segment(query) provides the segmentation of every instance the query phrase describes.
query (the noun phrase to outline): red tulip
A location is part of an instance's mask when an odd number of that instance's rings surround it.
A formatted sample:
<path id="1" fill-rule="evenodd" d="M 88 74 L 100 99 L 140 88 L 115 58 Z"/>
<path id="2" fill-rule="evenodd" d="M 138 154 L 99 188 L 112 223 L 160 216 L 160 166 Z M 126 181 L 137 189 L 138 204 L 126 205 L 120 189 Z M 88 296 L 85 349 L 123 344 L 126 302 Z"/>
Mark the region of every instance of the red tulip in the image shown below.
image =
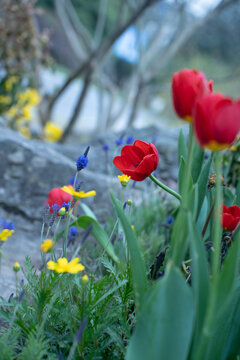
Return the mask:
<path id="1" fill-rule="evenodd" d="M 235 102 L 231 99 L 221 94 L 208 94 L 197 101 L 194 111 L 194 127 L 196 136 L 198 141 L 202 147 L 215 151 L 223 150 L 231 145 L 235 139 L 240 128 L 240 102 Z"/>
<path id="2" fill-rule="evenodd" d="M 71 197 L 71 195 L 67 193 L 60 188 L 54 188 L 48 193 L 48 197 L 45 203 L 49 205 L 49 210 L 52 214 L 54 212 L 52 208 L 55 204 L 59 206 L 59 209 L 63 207 L 65 202 L 65 204 L 66 204 L 70 203 Z"/>
<path id="3" fill-rule="evenodd" d="M 172 92 L 173 104 L 176 112 L 179 117 L 185 121 L 192 122 L 192 113 L 197 99 L 211 92 L 212 92 L 212 80 L 208 82 L 204 74 L 195 70 L 184 69 L 174 74 L 172 80 Z"/>
<path id="4" fill-rule="evenodd" d="M 228 207 L 226 205 L 222 205 L 222 227 L 227 230 L 232 231 L 235 229 L 238 224 L 238 223 L 240 220 L 240 208 L 236 205 Z"/>
<path id="5" fill-rule="evenodd" d="M 131 179 L 137 181 L 142 181 L 152 173 L 157 167 L 159 159 L 158 153 L 156 148 L 153 144 L 144 142 L 139 140 L 136 140 L 133 145 L 126 145 L 122 148 L 121 152 L 121 156 L 116 156 L 113 160 L 114 165 L 124 174 L 131 176 Z"/>

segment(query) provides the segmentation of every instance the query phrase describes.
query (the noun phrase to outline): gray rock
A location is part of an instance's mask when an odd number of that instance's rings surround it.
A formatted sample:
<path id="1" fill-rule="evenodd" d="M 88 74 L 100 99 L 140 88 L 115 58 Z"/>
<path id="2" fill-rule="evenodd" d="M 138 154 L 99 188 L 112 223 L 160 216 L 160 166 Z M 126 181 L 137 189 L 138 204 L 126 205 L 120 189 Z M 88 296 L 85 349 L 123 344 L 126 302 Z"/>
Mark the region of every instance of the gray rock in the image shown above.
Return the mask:
<path id="1" fill-rule="evenodd" d="M 17 261 L 22 264 L 26 255 L 30 255 L 34 264 L 40 265 L 40 235 L 42 223 L 42 213 L 43 205 L 47 198 L 48 192 L 53 188 L 69 184 L 69 179 L 75 175 L 76 169 L 76 159 L 85 151 L 87 144 L 79 144 L 73 142 L 65 145 L 48 143 L 36 140 L 28 140 L 21 135 L 9 129 L 2 127 L 0 131 L 0 218 L 10 221 L 15 222 L 15 232 L 9 240 L 3 244 L 2 248 L 11 265 L 10 267 L 3 261 L 0 281 L 1 295 L 7 298 L 14 289 L 15 285 L 15 278 L 11 266 Z M 159 153 L 160 158 L 157 176 L 167 183 L 171 182 L 171 186 L 176 185 L 177 175 L 177 140 L 179 129 L 159 129 L 153 127 L 141 130 L 131 129 L 125 134 L 114 134 L 110 132 L 95 138 L 90 141 L 89 163 L 88 167 L 79 173 L 78 180 L 83 182 L 82 188 L 85 192 L 94 189 L 97 193 L 96 197 L 84 199 L 84 202 L 91 207 L 98 217 L 110 215 L 112 211 L 109 199 L 108 189 L 114 187 L 116 192 L 122 192 L 118 180 L 114 175 L 119 173 L 112 163 L 112 158 L 121 153 L 121 146 L 115 145 L 115 140 L 123 135 L 124 144 L 128 135 L 151 143 L 153 138 L 157 136 L 155 140 Z M 141 191 L 147 187 L 149 182 L 143 182 L 127 188 L 127 197 L 131 196 L 137 205 L 142 199 Z M 101 149 L 103 144 L 110 145 L 110 150 L 106 152 Z"/>

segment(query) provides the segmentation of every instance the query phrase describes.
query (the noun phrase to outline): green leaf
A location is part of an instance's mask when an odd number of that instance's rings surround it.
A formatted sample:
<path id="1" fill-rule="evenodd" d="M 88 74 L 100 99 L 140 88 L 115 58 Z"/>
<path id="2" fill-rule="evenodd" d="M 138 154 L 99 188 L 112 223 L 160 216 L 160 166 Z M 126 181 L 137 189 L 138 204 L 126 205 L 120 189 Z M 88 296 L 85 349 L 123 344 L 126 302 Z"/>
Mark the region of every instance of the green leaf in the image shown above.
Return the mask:
<path id="1" fill-rule="evenodd" d="M 197 341 L 198 337 L 201 332 L 205 315 L 207 309 L 209 290 L 209 279 L 208 264 L 206 256 L 206 252 L 200 231 L 193 220 L 192 214 L 190 212 L 188 215 L 188 227 L 190 243 L 190 251 L 192 260 L 191 265 L 192 281 L 191 283 L 193 288 L 195 312 L 195 338 L 194 342 Z"/>
<path id="2" fill-rule="evenodd" d="M 192 175 L 193 183 L 196 183 L 198 179 L 201 172 L 203 160 L 204 158 L 204 152 L 195 140 L 194 145 L 193 158 L 192 165 L 192 169 L 191 173 Z"/>
<path id="3" fill-rule="evenodd" d="M 237 288 L 239 285 L 239 271 L 240 249 L 240 233 L 238 232 L 224 262 L 221 272 L 220 272 L 216 283 L 213 283 L 209 300 L 208 310 L 210 309 L 208 318 L 206 321 L 206 325 L 204 325 L 201 337 L 199 340 L 199 344 L 200 344 L 197 355 L 194 353 L 194 359 L 198 360 L 205 359 L 203 360 L 224 359 L 222 356 L 225 347 L 225 343 L 230 329 L 229 321 L 231 321 L 232 311 L 233 305 L 235 301 L 235 296 Z"/>
<path id="4" fill-rule="evenodd" d="M 158 281 L 146 295 L 146 301 L 129 344 L 126 357 L 127 360 L 179 360 L 186 360 L 188 354 L 191 338 L 193 323 L 193 299 L 191 290 L 180 273 L 178 269 L 173 267 L 173 265 L 168 265 L 166 273 L 162 279 Z"/>
<path id="5" fill-rule="evenodd" d="M 184 182 L 186 179 L 185 180 L 186 168 L 186 163 L 183 157 L 184 156 L 181 156 L 179 169 L 178 178 L 178 190 L 181 196 L 184 188 Z"/>
<path id="6" fill-rule="evenodd" d="M 239 206 L 240 206 L 240 181 L 238 181 L 236 189 L 236 196 L 237 194 L 236 201 L 236 205 Z"/>
<path id="7" fill-rule="evenodd" d="M 85 203 L 81 202 L 80 201 L 80 205 L 86 215 L 89 216 L 94 219 L 97 220 L 97 219 L 94 213 Z"/>
<path id="8" fill-rule="evenodd" d="M 224 204 L 227 206 L 232 206 L 234 201 L 235 197 L 230 188 L 226 187 L 224 189 Z"/>
<path id="9" fill-rule="evenodd" d="M 110 193 L 113 205 L 116 211 L 122 225 L 126 238 L 130 254 L 131 262 L 131 266 L 133 281 L 135 292 L 136 301 L 137 309 L 139 310 L 141 306 L 143 298 L 146 292 L 147 288 L 147 273 L 143 256 L 138 240 L 135 233 L 132 229 L 130 224 L 122 208 L 122 204 L 115 196 L 111 190 Z"/>
<path id="10" fill-rule="evenodd" d="M 206 192 L 208 183 L 209 174 L 212 162 L 212 156 L 211 156 L 204 165 L 200 174 L 197 182 L 198 186 L 198 190 L 199 195 L 198 200 L 198 205 L 197 216 L 198 216 L 202 206 Z"/>
<path id="11" fill-rule="evenodd" d="M 81 216 L 72 224 L 70 225 L 77 225 L 82 228 L 86 230 L 87 230 L 90 225 L 92 226 L 92 230 L 91 231 L 92 234 L 98 242 L 104 249 L 114 262 L 119 263 L 119 259 L 115 253 L 113 246 L 109 238 L 109 237 L 101 225 L 94 219 L 88 216 Z"/>
<path id="12" fill-rule="evenodd" d="M 180 165 L 181 160 L 182 156 L 185 161 L 187 161 L 187 155 L 188 151 L 187 149 L 186 140 L 182 128 L 179 133 L 178 142 L 178 164 Z"/>

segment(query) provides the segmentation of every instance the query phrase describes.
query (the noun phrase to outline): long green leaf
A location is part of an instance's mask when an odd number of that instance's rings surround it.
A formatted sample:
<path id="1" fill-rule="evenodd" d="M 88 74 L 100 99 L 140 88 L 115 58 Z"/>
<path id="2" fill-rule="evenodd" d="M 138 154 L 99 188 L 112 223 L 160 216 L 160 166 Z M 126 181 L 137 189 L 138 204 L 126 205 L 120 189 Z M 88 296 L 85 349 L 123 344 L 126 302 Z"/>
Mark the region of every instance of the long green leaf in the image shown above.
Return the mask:
<path id="1" fill-rule="evenodd" d="M 101 225 L 94 219 L 88 216 L 80 216 L 73 224 L 73 225 L 77 225 L 82 228 L 86 230 L 91 224 L 92 228 L 91 233 L 95 238 L 98 242 L 104 249 L 107 253 L 113 260 L 114 262 L 119 263 L 119 259 L 115 253 L 113 246 L 109 238 L 109 237 Z"/>
<path id="2" fill-rule="evenodd" d="M 198 216 L 202 206 L 206 192 L 208 181 L 209 174 L 212 162 L 212 156 L 211 156 L 204 165 L 200 174 L 197 182 L 198 184 L 198 191 L 199 195 L 198 200 L 198 205 L 197 216 Z"/>
<path id="3" fill-rule="evenodd" d="M 180 163 L 178 175 L 178 190 L 180 194 L 181 195 L 182 195 L 184 186 L 184 182 L 186 179 L 185 180 L 186 168 L 186 163 L 183 157 L 181 155 L 180 162 Z"/>
<path id="4" fill-rule="evenodd" d="M 191 338 L 193 322 L 193 299 L 191 290 L 178 270 L 171 265 L 168 265 L 166 273 L 163 278 L 157 282 L 154 286 L 146 295 L 146 301 L 127 350 L 126 360 L 186 360 L 188 354 Z"/>
<path id="5" fill-rule="evenodd" d="M 193 183 L 196 183 L 198 179 L 200 172 L 201 174 L 202 165 L 204 157 L 204 152 L 195 140 L 194 145 L 193 157 L 192 166 L 192 172 L 191 170 L 192 175 Z"/>
<path id="6" fill-rule="evenodd" d="M 181 158 L 182 156 L 184 160 L 185 160 L 186 163 L 187 159 L 187 154 L 188 150 L 187 149 L 186 140 L 182 128 L 179 133 L 178 142 L 178 163 L 180 166 Z"/>
<path id="7" fill-rule="evenodd" d="M 195 331 L 194 342 L 196 342 L 200 333 L 202 329 L 203 323 L 205 316 L 208 302 L 209 290 L 209 279 L 208 264 L 206 256 L 206 252 L 201 235 L 200 231 L 193 220 L 192 214 L 188 213 L 188 226 L 191 258 L 192 260 L 191 264 L 192 284 L 194 296 L 195 314 Z M 194 350 L 194 344 L 193 346 L 193 352 Z"/>
<path id="8" fill-rule="evenodd" d="M 110 195 L 115 209 L 122 225 L 126 238 L 130 254 L 131 262 L 131 266 L 133 279 L 133 283 L 135 291 L 136 303 L 138 311 L 141 306 L 143 298 L 146 292 L 147 288 L 147 273 L 146 269 L 145 264 L 138 240 L 135 233 L 132 229 L 130 224 L 122 208 L 122 204 L 115 196 L 111 190 Z"/>

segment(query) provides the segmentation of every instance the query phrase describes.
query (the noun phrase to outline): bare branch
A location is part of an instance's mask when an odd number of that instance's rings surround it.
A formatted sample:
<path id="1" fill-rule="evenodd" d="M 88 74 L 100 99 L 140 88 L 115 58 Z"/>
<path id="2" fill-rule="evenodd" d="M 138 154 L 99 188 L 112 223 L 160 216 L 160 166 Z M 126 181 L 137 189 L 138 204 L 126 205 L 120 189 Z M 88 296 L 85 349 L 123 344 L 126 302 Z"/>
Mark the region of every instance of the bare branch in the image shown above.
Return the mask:
<path id="1" fill-rule="evenodd" d="M 108 53 L 114 43 L 125 31 L 129 26 L 133 23 L 143 14 L 146 9 L 158 2 L 163 0 L 145 0 L 144 2 L 130 18 L 121 26 L 117 29 L 115 31 L 106 41 L 90 54 L 87 60 L 77 69 L 71 74 L 62 86 L 52 98 L 49 104 L 47 115 L 49 119 L 52 108 L 56 101 L 61 95 L 73 80 L 74 80 L 79 76 L 83 74 L 88 68 L 93 66 L 94 61 L 99 64 Z"/>
<path id="2" fill-rule="evenodd" d="M 76 32 L 79 36 L 84 46 L 87 53 L 90 53 L 94 46 L 92 40 L 91 35 L 87 28 L 83 25 L 78 16 L 73 5 L 72 4 L 71 0 L 66 0 L 66 9 L 72 24 Z"/>
<path id="3" fill-rule="evenodd" d="M 97 47 L 100 43 L 102 38 L 106 20 L 106 11 L 108 0 L 99 0 L 98 18 L 97 21 L 94 37 L 94 43 Z"/>
<path id="4" fill-rule="evenodd" d="M 68 41 L 74 53 L 78 60 L 82 60 L 86 59 L 86 53 L 82 47 L 79 41 L 79 39 L 69 20 L 67 15 L 66 14 L 65 0 L 54 0 L 55 7 L 60 21 L 63 27 L 65 34 L 68 39 Z"/>
<path id="5" fill-rule="evenodd" d="M 90 67 L 84 79 L 84 81 L 82 89 L 80 91 L 79 97 L 77 103 L 75 107 L 71 118 L 66 128 L 65 129 L 61 139 L 60 142 L 63 143 L 70 134 L 73 127 L 79 115 L 83 105 L 87 92 L 88 89 L 91 82 L 92 70 Z"/>

